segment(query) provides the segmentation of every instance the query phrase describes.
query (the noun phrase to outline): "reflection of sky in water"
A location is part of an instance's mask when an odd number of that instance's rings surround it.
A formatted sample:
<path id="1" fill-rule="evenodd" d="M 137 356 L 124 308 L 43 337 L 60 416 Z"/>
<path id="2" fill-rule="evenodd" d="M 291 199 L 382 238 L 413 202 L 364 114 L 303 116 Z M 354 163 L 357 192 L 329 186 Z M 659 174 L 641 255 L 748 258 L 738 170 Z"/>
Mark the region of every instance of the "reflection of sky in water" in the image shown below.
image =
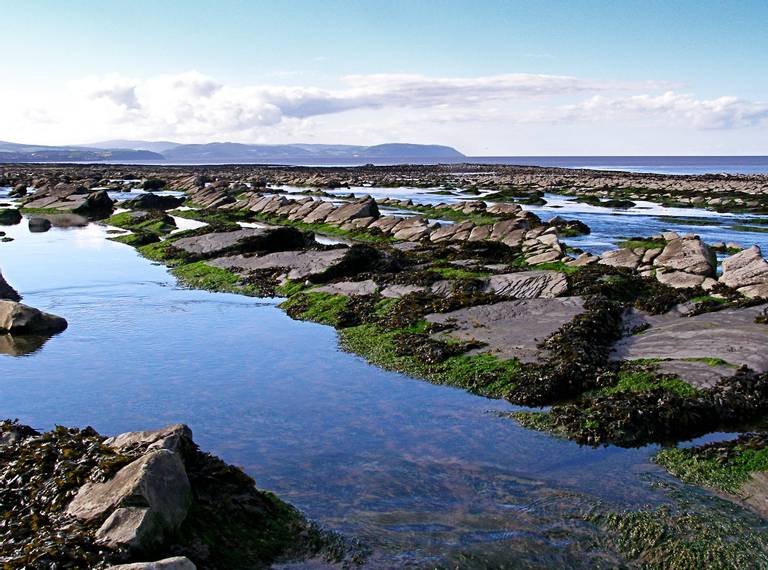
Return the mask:
<path id="1" fill-rule="evenodd" d="M 30 304 L 66 317 L 71 327 L 34 354 L 23 357 L 0 356 L 0 417 L 15 417 L 43 429 L 55 424 L 92 426 L 106 434 L 182 421 L 191 424 L 200 445 L 247 469 L 262 487 L 274 490 L 322 522 L 394 551 L 442 552 L 450 545 L 469 545 L 498 539 L 521 545 L 532 539 L 552 557 L 559 549 L 541 544 L 542 528 L 566 528 L 564 513 L 590 506 L 596 498 L 632 505 L 660 499 L 641 479 L 643 473 L 658 471 L 646 461 L 651 450 L 590 449 L 519 428 L 514 422 L 491 412 L 514 409 L 505 402 L 489 400 L 373 368 L 358 357 L 338 351 L 335 333 L 330 327 L 292 321 L 272 301 L 176 288 L 165 269 L 140 258 L 131 248 L 104 240 L 106 229 L 99 225 L 30 235 L 25 224 L 4 228 L 16 241 L 0 245 L 3 272 Z"/>

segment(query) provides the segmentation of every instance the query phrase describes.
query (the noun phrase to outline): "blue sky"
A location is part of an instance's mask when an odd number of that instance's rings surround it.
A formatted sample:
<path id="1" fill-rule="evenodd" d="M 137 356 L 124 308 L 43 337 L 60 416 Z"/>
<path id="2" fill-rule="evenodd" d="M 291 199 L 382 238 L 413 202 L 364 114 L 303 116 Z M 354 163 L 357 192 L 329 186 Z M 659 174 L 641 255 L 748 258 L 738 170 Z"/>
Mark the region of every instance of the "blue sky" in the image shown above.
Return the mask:
<path id="1" fill-rule="evenodd" d="M 495 1 L 195 1 L 0 2 L 0 30 L 5 54 L 0 63 L 0 140 L 59 144 L 111 138 L 171 139 L 185 141 L 376 143 L 394 141 L 447 143 L 472 154 L 768 154 L 768 32 L 768 2 L 650 1 L 499 2 Z"/>

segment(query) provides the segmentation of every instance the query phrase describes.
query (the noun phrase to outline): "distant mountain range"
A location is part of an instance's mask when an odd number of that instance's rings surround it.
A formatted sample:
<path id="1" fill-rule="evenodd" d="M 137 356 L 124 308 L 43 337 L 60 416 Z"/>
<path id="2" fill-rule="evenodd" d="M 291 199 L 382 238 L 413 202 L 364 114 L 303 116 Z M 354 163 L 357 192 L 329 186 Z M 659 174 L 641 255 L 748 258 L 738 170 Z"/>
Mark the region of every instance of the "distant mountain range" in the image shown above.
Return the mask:
<path id="1" fill-rule="evenodd" d="M 269 145 L 230 143 L 182 144 L 166 141 L 111 140 L 85 145 L 58 146 L 28 145 L 0 141 L 0 163 L 17 162 L 153 162 L 209 164 L 234 163 L 269 163 L 310 164 L 319 163 L 412 162 L 462 159 L 465 155 L 449 146 L 393 143 L 371 146 L 308 144 Z"/>

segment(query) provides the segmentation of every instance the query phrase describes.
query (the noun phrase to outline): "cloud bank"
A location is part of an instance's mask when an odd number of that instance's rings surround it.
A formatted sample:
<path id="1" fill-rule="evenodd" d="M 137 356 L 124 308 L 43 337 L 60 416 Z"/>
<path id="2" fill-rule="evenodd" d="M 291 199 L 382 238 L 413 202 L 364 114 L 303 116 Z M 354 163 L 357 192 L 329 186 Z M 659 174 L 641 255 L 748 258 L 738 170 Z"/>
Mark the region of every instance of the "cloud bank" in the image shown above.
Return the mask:
<path id="1" fill-rule="evenodd" d="M 227 140 L 279 142 L 320 133 L 340 138 L 321 141 L 372 144 L 381 140 L 366 140 L 358 122 L 362 116 L 369 122 L 377 120 L 395 133 L 403 129 L 412 133 L 416 124 L 427 134 L 432 126 L 454 124 L 456 129 L 481 134 L 486 125 L 505 125 L 511 130 L 520 125 L 624 124 L 700 130 L 729 130 L 759 127 L 768 122 L 768 103 L 725 96 L 705 100 L 680 91 L 680 86 L 662 82 L 629 82 L 593 80 L 567 76 L 528 74 L 505 74 L 476 77 L 436 77 L 408 74 L 374 74 L 342 77 L 334 89 L 305 86 L 265 85 L 228 85 L 195 71 L 182 73 L 144 78 L 132 78 L 116 74 L 78 79 L 56 93 L 0 93 L 0 138 L 33 142 L 84 142 L 101 138 L 166 138 L 188 142 Z M 380 129 L 370 137 L 386 137 Z"/>

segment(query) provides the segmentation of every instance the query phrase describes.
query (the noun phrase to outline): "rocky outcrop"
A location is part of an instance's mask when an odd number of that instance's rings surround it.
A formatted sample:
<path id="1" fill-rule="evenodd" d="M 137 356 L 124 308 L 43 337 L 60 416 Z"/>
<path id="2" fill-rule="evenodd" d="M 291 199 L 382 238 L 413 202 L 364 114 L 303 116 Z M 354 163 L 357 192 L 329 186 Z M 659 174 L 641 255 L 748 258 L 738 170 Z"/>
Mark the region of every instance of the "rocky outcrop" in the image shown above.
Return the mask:
<path id="1" fill-rule="evenodd" d="M 40 217 L 31 217 L 28 223 L 29 231 L 33 233 L 43 233 L 48 231 L 52 227 L 52 223 L 49 219 Z"/>
<path id="2" fill-rule="evenodd" d="M 379 211 L 375 200 L 371 199 L 369 196 L 360 200 L 338 207 L 329 215 L 325 219 L 326 223 L 337 224 L 342 224 L 351 220 L 361 218 L 379 218 Z"/>
<path id="3" fill-rule="evenodd" d="M 160 195 L 152 193 L 143 193 L 134 198 L 121 203 L 121 207 L 138 210 L 167 210 L 179 207 L 183 204 L 184 199 L 168 195 Z"/>
<path id="4" fill-rule="evenodd" d="M 123 564 L 110 566 L 105 570 L 196 570 L 197 567 L 186 557 L 173 557 L 153 562 L 141 562 L 129 564 Z"/>
<path id="5" fill-rule="evenodd" d="M 22 216 L 18 209 L 12 208 L 0 208 L 0 225 L 15 225 L 20 223 L 22 219 Z"/>
<path id="6" fill-rule="evenodd" d="M 564 297 L 555 299 L 525 299 L 506 301 L 489 305 L 481 305 L 444 313 L 426 315 L 426 321 L 447 326 L 448 330 L 433 334 L 434 338 L 466 342 L 479 342 L 485 346 L 472 350 L 467 354 L 488 353 L 503 359 L 516 358 L 525 362 L 536 362 L 540 357 L 538 344 L 583 311 L 583 300 L 577 297 Z"/>
<path id="7" fill-rule="evenodd" d="M 96 542 L 115 548 L 123 546 L 139 552 L 148 551 L 160 544 L 180 527 L 186 516 L 191 502 L 191 487 L 180 455 L 167 449 L 156 449 L 147 452 L 138 459 L 124 467 L 111 479 L 104 483 L 86 483 L 67 507 L 67 513 L 81 520 L 89 521 L 101 518 L 105 514 L 110 513 L 96 532 Z"/>
<path id="8" fill-rule="evenodd" d="M 233 254 L 282 251 L 305 246 L 308 242 L 308 236 L 293 227 L 268 226 L 259 228 L 245 228 L 228 232 L 211 232 L 196 236 L 178 239 L 173 242 L 171 248 L 183 256 L 190 259 L 206 259 Z"/>
<path id="9" fill-rule="evenodd" d="M 490 277 L 485 287 L 485 292 L 495 294 L 499 296 L 519 299 L 552 298 L 565 294 L 569 288 L 565 274 L 554 271 L 527 271 L 516 273 L 496 275 Z"/>
<path id="10" fill-rule="evenodd" d="M 762 256 L 762 252 L 758 246 L 754 245 L 724 260 L 722 264 L 723 273 L 719 281 L 748 297 L 759 297 L 768 298 L 768 262 Z"/>
<path id="11" fill-rule="evenodd" d="M 699 237 L 674 239 L 667 244 L 662 251 L 653 261 L 653 265 L 666 271 L 683 273 L 705 277 L 713 277 L 715 273 L 716 261 L 714 253 Z"/>
<path id="12" fill-rule="evenodd" d="M 4 300 L 13 301 L 17 302 L 21 300 L 21 297 L 16 290 L 7 283 L 3 276 L 0 270 L 0 300 Z"/>
<path id="13" fill-rule="evenodd" d="M 53 315 L 14 301 L 2 300 L 0 304 L 0 334 L 9 333 L 15 335 L 39 335 L 54 334 L 67 329 L 67 321 L 60 317 Z"/>
<path id="14" fill-rule="evenodd" d="M 105 190 L 100 190 L 91 192 L 84 187 L 71 184 L 58 184 L 52 188 L 48 187 L 42 188 L 25 199 L 22 204 L 23 208 L 34 209 L 59 210 L 63 212 L 69 212 L 96 218 L 107 217 L 112 212 L 114 203 Z"/>

